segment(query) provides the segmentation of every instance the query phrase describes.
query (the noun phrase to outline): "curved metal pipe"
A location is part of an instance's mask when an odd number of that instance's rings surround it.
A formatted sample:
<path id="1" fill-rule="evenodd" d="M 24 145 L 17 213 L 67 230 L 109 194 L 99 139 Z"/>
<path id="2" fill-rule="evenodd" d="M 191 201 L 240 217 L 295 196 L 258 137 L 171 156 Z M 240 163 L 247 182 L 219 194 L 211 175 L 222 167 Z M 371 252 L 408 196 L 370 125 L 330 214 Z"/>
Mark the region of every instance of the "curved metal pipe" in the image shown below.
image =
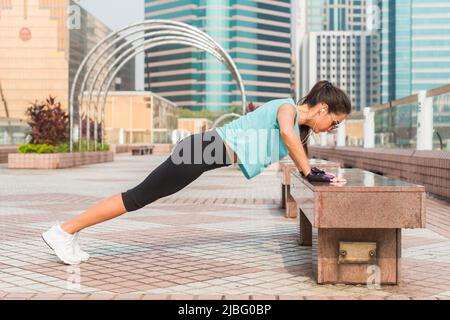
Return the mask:
<path id="1" fill-rule="evenodd" d="M 225 114 L 221 116 L 217 119 L 215 121 L 212 126 L 212 128 L 216 128 L 219 123 L 225 119 L 229 117 L 237 117 L 237 118 L 241 117 L 241 115 L 234 113 L 227 113 L 229 114 Z"/>

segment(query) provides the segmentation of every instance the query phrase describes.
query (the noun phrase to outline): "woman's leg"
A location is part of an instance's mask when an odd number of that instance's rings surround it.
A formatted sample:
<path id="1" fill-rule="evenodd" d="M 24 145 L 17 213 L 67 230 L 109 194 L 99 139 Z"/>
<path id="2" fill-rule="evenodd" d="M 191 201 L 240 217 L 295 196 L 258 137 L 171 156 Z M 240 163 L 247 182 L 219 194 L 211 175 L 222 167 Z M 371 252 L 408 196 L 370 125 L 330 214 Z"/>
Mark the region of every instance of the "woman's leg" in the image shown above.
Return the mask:
<path id="1" fill-rule="evenodd" d="M 173 153 L 178 154 L 179 151 L 190 149 L 192 157 L 190 163 L 185 163 L 175 164 L 171 155 L 159 166 L 153 171 L 149 175 L 144 181 L 132 189 L 105 199 L 87 210 L 78 216 L 62 224 L 61 228 L 69 234 L 73 234 L 85 228 L 117 217 L 125 213 L 137 210 L 161 198 L 172 194 L 182 189 L 195 180 L 204 172 L 217 168 L 231 165 L 231 160 L 222 141 L 215 131 L 210 131 L 206 133 L 192 135 L 184 139 L 178 143 Z M 216 143 L 218 147 L 222 149 L 223 162 L 219 163 L 206 164 L 202 158 L 201 163 L 195 163 L 195 152 L 202 152 L 211 143 Z M 197 150 L 194 147 L 195 144 L 194 139 L 201 139 L 201 149 Z M 208 136 L 207 140 L 204 136 Z"/>
<path id="2" fill-rule="evenodd" d="M 96 224 L 112 219 L 121 215 L 127 212 L 125 207 L 123 203 L 121 194 L 120 193 L 105 199 L 98 203 L 93 206 L 78 216 L 62 224 L 61 228 L 69 234 L 73 234 L 83 229 Z"/>

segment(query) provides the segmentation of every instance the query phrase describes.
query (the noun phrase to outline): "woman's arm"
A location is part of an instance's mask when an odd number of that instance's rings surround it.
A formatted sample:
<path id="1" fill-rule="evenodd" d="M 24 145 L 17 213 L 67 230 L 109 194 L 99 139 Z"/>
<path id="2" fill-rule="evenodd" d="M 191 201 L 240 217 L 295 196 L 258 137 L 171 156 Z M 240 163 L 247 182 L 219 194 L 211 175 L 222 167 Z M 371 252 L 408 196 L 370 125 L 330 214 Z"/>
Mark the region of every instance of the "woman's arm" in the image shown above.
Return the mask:
<path id="1" fill-rule="evenodd" d="M 302 171 L 306 177 L 310 172 L 311 168 L 309 164 L 309 160 L 304 150 L 300 137 L 296 133 L 294 128 L 297 124 L 295 123 L 296 111 L 294 106 L 290 104 L 285 104 L 279 107 L 277 117 L 280 129 L 280 134 L 284 143 L 288 150 L 288 152 L 298 169 Z"/>

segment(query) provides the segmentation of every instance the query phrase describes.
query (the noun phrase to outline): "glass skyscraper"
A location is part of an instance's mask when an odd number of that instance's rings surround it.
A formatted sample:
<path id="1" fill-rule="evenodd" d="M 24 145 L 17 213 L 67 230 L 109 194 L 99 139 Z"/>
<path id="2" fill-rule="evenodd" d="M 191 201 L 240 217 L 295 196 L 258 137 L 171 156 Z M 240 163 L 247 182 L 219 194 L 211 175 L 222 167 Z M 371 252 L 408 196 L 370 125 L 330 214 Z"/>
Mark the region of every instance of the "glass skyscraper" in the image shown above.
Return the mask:
<path id="1" fill-rule="evenodd" d="M 291 16 L 290 0 L 267 1 L 225 0 L 217 1 L 195 0 L 146 0 L 145 13 L 146 19 L 168 19 L 184 22 L 196 27 L 212 36 L 230 55 L 235 62 L 243 79 L 248 100 L 258 106 L 272 99 L 291 96 Z M 239 88 L 228 69 L 210 55 L 195 48 L 178 45 L 166 45 L 149 50 L 146 54 L 146 77 L 145 82 L 146 90 L 150 90 L 176 103 L 180 107 L 196 110 L 227 111 L 232 107 L 241 108 L 241 96 Z"/>
<path id="2" fill-rule="evenodd" d="M 404 0 L 400 1 L 388 0 L 381 0 L 382 24 L 382 103 L 411 95 L 420 90 L 425 90 L 445 85 L 450 83 L 450 0 Z"/>

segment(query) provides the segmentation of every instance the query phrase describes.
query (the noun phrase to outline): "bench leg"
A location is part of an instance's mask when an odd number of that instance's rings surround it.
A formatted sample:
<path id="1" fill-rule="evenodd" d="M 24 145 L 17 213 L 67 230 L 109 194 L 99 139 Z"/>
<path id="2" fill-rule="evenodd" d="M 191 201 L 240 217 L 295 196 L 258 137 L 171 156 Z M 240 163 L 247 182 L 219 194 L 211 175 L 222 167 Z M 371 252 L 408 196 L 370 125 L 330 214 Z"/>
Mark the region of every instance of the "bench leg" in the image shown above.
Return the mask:
<path id="1" fill-rule="evenodd" d="M 296 201 L 294 199 L 290 193 L 287 193 L 286 196 L 287 199 L 286 204 L 286 217 L 289 218 L 296 218 L 297 216 L 297 212 L 298 210 Z"/>
<path id="2" fill-rule="evenodd" d="M 290 186 L 283 185 L 285 184 L 281 184 L 281 209 L 286 209 L 286 192 L 287 192 L 286 188 Z"/>
<path id="3" fill-rule="evenodd" d="M 401 234 L 401 229 L 313 229 L 312 261 L 313 273 L 318 284 L 360 284 L 369 285 L 397 284 L 400 282 Z M 377 242 L 376 257 L 376 264 L 339 263 L 339 242 Z"/>
<path id="4" fill-rule="evenodd" d="M 301 209 L 299 209 L 298 222 L 299 232 L 298 237 L 298 241 L 299 245 L 304 246 L 311 246 L 312 244 L 312 225 L 307 218 Z"/>

